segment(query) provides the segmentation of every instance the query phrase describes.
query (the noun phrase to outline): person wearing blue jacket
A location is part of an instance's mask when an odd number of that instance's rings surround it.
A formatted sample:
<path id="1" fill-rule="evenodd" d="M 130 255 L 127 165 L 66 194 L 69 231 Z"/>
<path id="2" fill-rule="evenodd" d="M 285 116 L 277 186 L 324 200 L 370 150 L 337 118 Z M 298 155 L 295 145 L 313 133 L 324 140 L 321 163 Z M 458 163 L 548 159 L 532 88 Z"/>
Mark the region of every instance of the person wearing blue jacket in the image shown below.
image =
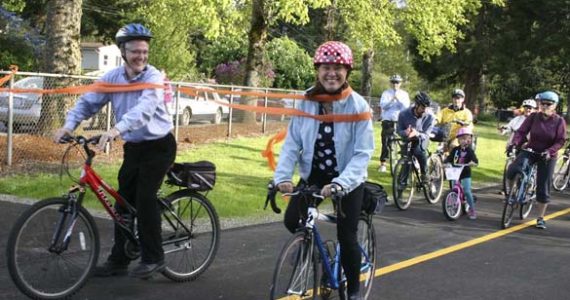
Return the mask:
<path id="1" fill-rule="evenodd" d="M 374 151 L 374 138 L 370 107 L 365 99 L 357 93 L 351 90 L 347 80 L 353 64 L 352 53 L 349 47 L 341 42 L 331 41 L 323 44 L 317 49 L 314 59 L 314 64 L 317 71 L 317 83 L 305 93 L 308 99 L 301 102 L 298 109 L 312 115 L 370 115 L 367 119 L 331 122 L 317 120 L 313 118 L 296 116 L 291 119 L 288 129 L 288 133 L 281 151 L 274 177 L 274 181 L 281 193 L 293 192 L 292 178 L 297 164 L 301 179 L 299 185 L 315 185 L 321 188 L 321 196 L 330 197 L 332 189 L 344 190 L 347 194 L 340 201 L 344 216 L 337 212 L 337 234 L 341 250 L 341 263 L 347 278 L 347 291 L 350 299 L 362 299 L 359 292 L 359 284 L 361 256 L 357 238 L 358 220 L 360 215 L 368 164 Z M 292 197 L 285 212 L 284 224 L 291 233 L 303 225 L 301 221 L 307 209 L 306 203 L 302 203 L 299 198 Z M 324 96 L 334 101 L 312 101 Z"/>

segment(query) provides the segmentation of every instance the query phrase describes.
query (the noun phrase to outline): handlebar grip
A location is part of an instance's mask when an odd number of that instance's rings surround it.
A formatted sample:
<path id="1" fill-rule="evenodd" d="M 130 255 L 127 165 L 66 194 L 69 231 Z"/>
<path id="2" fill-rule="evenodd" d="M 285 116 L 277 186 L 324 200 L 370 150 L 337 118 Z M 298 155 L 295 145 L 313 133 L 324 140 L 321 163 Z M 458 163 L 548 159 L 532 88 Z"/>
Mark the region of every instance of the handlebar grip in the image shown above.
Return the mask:
<path id="1" fill-rule="evenodd" d="M 281 213 L 281 209 L 277 206 L 276 201 L 277 188 L 272 180 L 268 183 L 268 190 L 266 199 L 264 207 L 264 211 L 267 207 L 269 203 L 270 204 L 272 209 L 276 214 L 280 214 Z"/>

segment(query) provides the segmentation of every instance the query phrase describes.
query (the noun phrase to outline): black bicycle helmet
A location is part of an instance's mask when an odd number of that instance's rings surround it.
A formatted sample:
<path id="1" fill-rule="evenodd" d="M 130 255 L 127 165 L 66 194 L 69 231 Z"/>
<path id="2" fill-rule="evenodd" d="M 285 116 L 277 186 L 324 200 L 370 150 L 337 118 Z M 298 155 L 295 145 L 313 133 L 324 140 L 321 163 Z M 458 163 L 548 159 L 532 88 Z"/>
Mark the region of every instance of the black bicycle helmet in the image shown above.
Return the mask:
<path id="1" fill-rule="evenodd" d="M 431 104 L 431 100 L 430 96 L 425 92 L 421 91 L 417 93 L 414 98 L 416 105 L 420 105 L 425 107 L 429 107 Z"/>
<path id="2" fill-rule="evenodd" d="M 118 31 L 115 37 L 116 44 L 120 48 L 123 43 L 133 40 L 142 40 L 149 41 L 153 37 L 151 31 L 144 26 L 140 24 L 136 23 L 132 23 L 124 26 Z"/>

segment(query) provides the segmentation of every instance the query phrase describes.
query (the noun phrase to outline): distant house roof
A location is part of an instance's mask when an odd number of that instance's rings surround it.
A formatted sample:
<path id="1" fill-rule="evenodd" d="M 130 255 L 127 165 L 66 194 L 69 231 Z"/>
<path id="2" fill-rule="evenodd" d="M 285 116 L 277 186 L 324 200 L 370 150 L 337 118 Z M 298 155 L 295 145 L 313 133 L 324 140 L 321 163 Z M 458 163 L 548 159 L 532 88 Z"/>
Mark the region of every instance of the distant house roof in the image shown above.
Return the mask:
<path id="1" fill-rule="evenodd" d="M 97 42 L 82 42 L 80 45 L 81 48 L 85 49 L 89 48 L 96 49 L 105 46 L 103 43 Z"/>

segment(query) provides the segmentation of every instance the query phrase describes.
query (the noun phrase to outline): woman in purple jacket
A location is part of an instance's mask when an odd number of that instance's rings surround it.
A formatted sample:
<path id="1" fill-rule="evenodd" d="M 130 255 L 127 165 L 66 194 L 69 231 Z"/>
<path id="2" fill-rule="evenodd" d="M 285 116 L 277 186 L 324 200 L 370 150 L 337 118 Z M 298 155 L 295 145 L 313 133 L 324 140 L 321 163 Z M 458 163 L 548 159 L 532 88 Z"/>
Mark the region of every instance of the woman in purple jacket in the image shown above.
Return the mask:
<path id="1" fill-rule="evenodd" d="M 523 148 L 528 148 L 543 155 L 538 155 L 524 151 L 520 152 L 516 159 L 507 171 L 507 178 L 510 180 L 509 184 L 512 188 L 512 180 L 516 174 L 526 163 L 537 164 L 537 181 L 536 196 L 538 212 L 538 216 L 536 227 L 540 229 L 546 229 L 546 225 L 543 218 L 545 214 L 550 195 L 550 188 L 558 150 L 563 147 L 566 137 L 566 124 L 564 119 L 556 114 L 555 110 L 559 99 L 558 95 L 551 91 L 546 91 L 536 95 L 535 99 L 540 103 L 540 112 L 534 113 L 527 117 L 526 119 L 515 133 L 512 145 L 509 146 L 509 151 L 512 147 L 519 148 L 526 142 Z"/>

